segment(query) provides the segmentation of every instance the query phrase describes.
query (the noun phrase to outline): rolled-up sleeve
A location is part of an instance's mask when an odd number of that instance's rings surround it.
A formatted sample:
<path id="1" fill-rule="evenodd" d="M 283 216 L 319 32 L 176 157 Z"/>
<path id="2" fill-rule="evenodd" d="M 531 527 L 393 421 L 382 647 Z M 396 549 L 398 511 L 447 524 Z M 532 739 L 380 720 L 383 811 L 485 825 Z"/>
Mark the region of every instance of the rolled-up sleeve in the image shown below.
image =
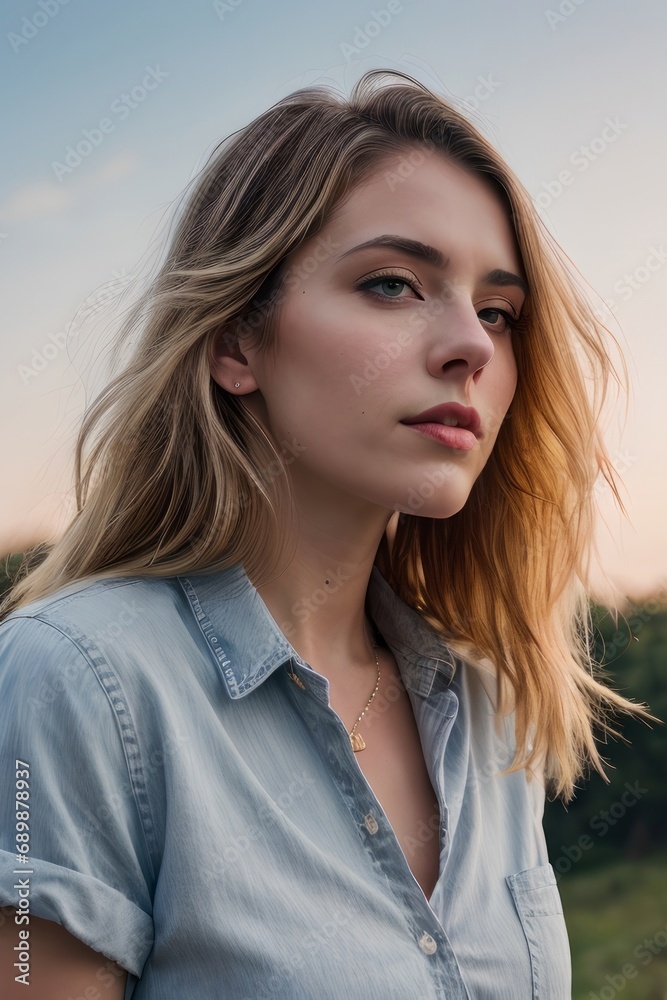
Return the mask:
<path id="1" fill-rule="evenodd" d="M 81 941 L 139 977 L 153 943 L 152 897 L 154 889 L 154 868 L 128 760 L 122 722 L 87 654 L 74 640 L 44 620 L 29 616 L 8 618 L 0 626 L 0 905 L 28 908 L 29 915 L 56 921 Z M 20 862 L 21 844 L 28 846 L 27 862 Z"/>

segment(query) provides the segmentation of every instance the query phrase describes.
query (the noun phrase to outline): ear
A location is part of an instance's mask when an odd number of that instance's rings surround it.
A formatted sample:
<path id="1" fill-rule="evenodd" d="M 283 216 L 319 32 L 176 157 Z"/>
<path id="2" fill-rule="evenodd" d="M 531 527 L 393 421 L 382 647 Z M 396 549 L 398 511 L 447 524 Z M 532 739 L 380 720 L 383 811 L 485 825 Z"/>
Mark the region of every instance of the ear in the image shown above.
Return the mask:
<path id="1" fill-rule="evenodd" d="M 238 395 L 242 395 L 258 389 L 258 385 L 254 377 L 249 359 L 240 351 L 238 336 L 230 326 L 224 326 L 216 334 L 213 341 L 210 362 L 210 370 L 212 378 L 220 387 L 229 392 Z M 240 385 L 236 386 L 237 381 Z"/>

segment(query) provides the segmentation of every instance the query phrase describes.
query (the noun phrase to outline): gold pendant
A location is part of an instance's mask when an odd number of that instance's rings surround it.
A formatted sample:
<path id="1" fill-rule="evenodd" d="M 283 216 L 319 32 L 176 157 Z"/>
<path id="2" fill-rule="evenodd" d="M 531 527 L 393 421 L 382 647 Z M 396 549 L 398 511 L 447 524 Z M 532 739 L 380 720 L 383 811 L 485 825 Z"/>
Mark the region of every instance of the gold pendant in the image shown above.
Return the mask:
<path id="1" fill-rule="evenodd" d="M 296 673 L 292 672 L 288 672 L 288 676 L 303 690 L 306 690 L 306 687 Z"/>
<path id="2" fill-rule="evenodd" d="M 354 752 L 360 751 L 366 748 L 366 744 L 360 733 L 355 733 L 350 735 L 351 746 Z"/>

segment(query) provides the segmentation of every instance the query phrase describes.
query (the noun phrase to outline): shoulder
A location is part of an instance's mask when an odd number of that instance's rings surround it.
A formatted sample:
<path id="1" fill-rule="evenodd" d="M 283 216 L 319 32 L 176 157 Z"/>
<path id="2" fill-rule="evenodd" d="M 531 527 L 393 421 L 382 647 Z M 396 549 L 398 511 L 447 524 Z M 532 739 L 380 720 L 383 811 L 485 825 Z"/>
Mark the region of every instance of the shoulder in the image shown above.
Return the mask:
<path id="1" fill-rule="evenodd" d="M 79 581 L 16 609 L 0 623 L 0 663 L 11 653 L 50 653 L 50 670 L 56 669 L 61 658 L 83 657 L 92 662 L 117 654 L 119 650 L 140 644 L 149 634 L 153 648 L 164 635 L 168 642 L 174 635 L 182 632 L 188 617 L 188 603 L 176 578 L 123 577 Z"/>
<path id="2" fill-rule="evenodd" d="M 59 922 L 93 949 L 118 958 L 125 968 L 139 969 L 152 943 L 151 893 L 161 854 L 161 787 L 158 781 L 146 787 L 146 761 L 132 714 L 125 703 L 116 675 L 88 643 L 87 629 L 96 611 L 115 606 L 123 587 L 101 588 L 87 585 L 59 592 L 18 609 L 0 623 L 0 768 L 5 776 L 21 765 L 29 788 L 30 854 L 36 888 L 30 906 L 36 916 Z M 8 795 L 0 797 L 0 823 L 5 851 L 15 822 L 12 802 Z M 0 880 L 0 895 L 8 891 L 6 881 Z M 154 738 L 152 730 L 145 737 L 150 749 Z"/>
<path id="3" fill-rule="evenodd" d="M 27 706 L 38 714 L 55 711 L 66 702 L 71 706 L 78 704 L 88 719 L 107 717 L 110 705 L 123 732 L 127 732 L 131 715 L 144 730 L 149 729 L 159 703 L 176 701 L 185 670 L 201 662 L 206 670 L 206 661 L 197 656 L 197 624 L 189 603 L 176 578 L 150 578 L 126 577 L 79 582 L 18 608 L 0 623 L 0 697 L 8 698 L 21 713 Z"/>
<path id="4" fill-rule="evenodd" d="M 143 829 L 152 831 L 151 813 L 160 814 L 159 783 L 149 806 L 145 780 L 157 755 L 174 742 L 174 718 L 181 706 L 188 721 L 191 701 L 182 696 L 190 681 L 187 670 L 205 673 L 208 665 L 203 657 L 198 658 L 194 636 L 197 625 L 181 589 L 176 578 L 124 578 L 80 582 L 17 609 L 0 623 L 0 754 L 21 746 L 36 759 L 52 761 L 59 768 L 84 774 L 93 769 L 99 781 L 120 783 L 122 795 L 128 789 L 139 804 Z"/>
<path id="5" fill-rule="evenodd" d="M 34 618 L 56 627 L 79 621 L 84 625 L 100 616 L 114 616 L 128 624 L 143 614 L 159 613 L 160 607 L 173 598 L 179 589 L 176 577 L 137 577 L 103 578 L 97 577 L 78 581 L 62 587 L 52 593 L 34 600 L 16 609 L 0 623 L 0 633 L 5 623 L 26 618 Z"/>

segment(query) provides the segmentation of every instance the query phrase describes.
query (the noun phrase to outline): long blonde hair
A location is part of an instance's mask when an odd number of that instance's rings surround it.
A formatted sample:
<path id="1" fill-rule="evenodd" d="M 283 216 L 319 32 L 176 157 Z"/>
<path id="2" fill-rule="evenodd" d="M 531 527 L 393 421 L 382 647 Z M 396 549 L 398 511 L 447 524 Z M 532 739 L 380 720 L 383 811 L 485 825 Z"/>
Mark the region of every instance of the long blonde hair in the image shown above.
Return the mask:
<path id="1" fill-rule="evenodd" d="M 306 87 L 280 100 L 215 150 L 187 193 L 164 263 L 119 330 L 119 342 L 139 334 L 131 356 L 84 415 L 75 450 L 76 515 L 37 566 L 26 566 L 0 607 L 0 617 L 74 581 L 97 577 L 166 576 L 243 564 L 250 576 L 259 577 L 280 560 L 280 526 L 292 507 L 287 467 L 260 425 L 237 397 L 222 390 L 211 377 L 212 344 L 220 329 L 253 334 L 262 350 L 274 347 L 287 255 L 324 226 L 336 205 L 389 154 L 414 151 L 441 153 L 486 177 L 504 201 L 515 230 L 530 290 L 525 306 L 526 329 L 515 342 L 518 388 L 489 459 L 461 512 L 445 520 L 401 513 L 391 548 L 384 536 L 375 561 L 397 594 L 438 629 L 461 655 L 495 667 L 501 715 L 515 708 L 516 756 L 504 773 L 540 764 L 555 793 L 568 801 L 585 764 L 591 763 L 608 782 L 596 745 L 594 727 L 619 736 L 607 720 L 608 709 L 659 720 L 603 683 L 604 669 L 591 658 L 588 566 L 595 515 L 594 484 L 601 473 L 623 507 L 597 421 L 614 367 L 605 344 L 605 329 L 569 274 L 561 252 L 542 225 L 528 193 L 486 138 L 451 104 L 402 71 L 371 70 L 356 83 L 348 100 L 325 87 Z M 589 400 L 587 375 L 596 389 Z"/>

